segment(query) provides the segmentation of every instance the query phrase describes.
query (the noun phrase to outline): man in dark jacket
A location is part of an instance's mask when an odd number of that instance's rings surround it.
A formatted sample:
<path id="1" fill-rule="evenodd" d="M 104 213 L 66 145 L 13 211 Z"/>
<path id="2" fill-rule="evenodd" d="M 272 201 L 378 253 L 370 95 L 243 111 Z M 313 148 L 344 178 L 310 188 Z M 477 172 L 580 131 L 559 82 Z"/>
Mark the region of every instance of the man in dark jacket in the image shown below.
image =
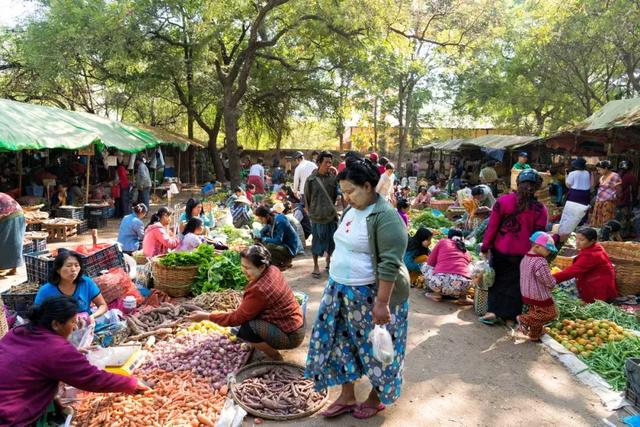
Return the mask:
<path id="1" fill-rule="evenodd" d="M 326 253 L 326 269 L 328 270 L 332 253 L 335 247 L 333 238 L 338 222 L 335 204 L 338 194 L 336 177 L 328 171 L 332 165 L 333 157 L 330 152 L 324 151 L 319 154 L 317 159 L 318 169 L 307 179 L 304 190 L 305 206 L 312 224 L 312 252 L 314 263 L 313 278 L 320 278 L 318 258 Z"/>

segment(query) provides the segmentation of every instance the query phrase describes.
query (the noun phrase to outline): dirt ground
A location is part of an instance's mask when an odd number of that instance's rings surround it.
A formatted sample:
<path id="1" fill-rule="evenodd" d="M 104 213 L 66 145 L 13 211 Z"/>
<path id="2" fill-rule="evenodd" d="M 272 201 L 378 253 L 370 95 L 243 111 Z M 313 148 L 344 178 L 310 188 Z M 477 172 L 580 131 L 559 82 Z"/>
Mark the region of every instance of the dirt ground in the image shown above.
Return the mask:
<path id="1" fill-rule="evenodd" d="M 280 423 L 266 422 L 266 425 L 292 425 L 304 427 L 329 426 L 520 426 L 528 425 L 545 426 L 604 426 L 603 417 L 619 426 L 616 415 L 606 410 L 593 392 L 573 378 L 571 374 L 540 345 L 525 343 L 516 344 L 505 327 L 490 327 L 480 324 L 471 308 L 463 308 L 447 303 L 435 303 L 426 299 L 420 291 L 413 289 L 410 298 L 409 330 L 402 395 L 397 403 L 370 420 L 360 422 L 347 414 L 330 421 L 317 416 L 301 420 Z M 313 279 L 310 275 L 313 261 L 306 257 L 294 261 L 294 267 L 285 273 L 291 287 L 309 294 L 307 313 L 309 332 L 315 319 L 319 302 L 327 278 Z M 299 349 L 284 352 L 285 359 L 298 364 L 305 364 L 308 337 Z M 0 291 L 13 284 L 26 280 L 26 274 L 23 266 L 17 276 L 0 279 Z M 100 231 L 100 241 L 116 238 L 118 221 L 109 219 L 109 228 Z M 62 247 L 80 243 L 90 243 L 90 234 L 75 236 L 69 243 L 52 243 L 49 247 Z M 367 380 L 363 379 L 357 385 L 358 396 L 363 399 L 368 392 Z M 252 426 L 255 418 L 247 416 L 244 426 Z M 337 397 L 338 389 L 332 389 L 330 398 Z"/>

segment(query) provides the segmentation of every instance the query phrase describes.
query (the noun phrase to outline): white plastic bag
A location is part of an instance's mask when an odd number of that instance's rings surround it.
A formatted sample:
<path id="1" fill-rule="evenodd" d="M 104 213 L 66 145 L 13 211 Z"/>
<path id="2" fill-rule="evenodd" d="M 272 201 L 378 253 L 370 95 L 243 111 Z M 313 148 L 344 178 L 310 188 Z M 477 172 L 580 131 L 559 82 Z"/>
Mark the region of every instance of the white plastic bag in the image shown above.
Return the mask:
<path id="1" fill-rule="evenodd" d="M 234 402 L 232 399 L 227 398 L 227 399 L 218 419 L 215 425 L 217 427 L 240 427 L 244 418 L 247 414 L 247 413 L 243 408 L 236 404 Z"/>
<path id="2" fill-rule="evenodd" d="M 584 205 L 570 201 L 567 201 L 564 207 L 560 221 L 559 225 L 558 234 L 563 235 L 567 235 L 573 232 L 588 210 L 589 206 Z"/>
<path id="3" fill-rule="evenodd" d="M 88 347 L 92 344 L 94 335 L 95 323 L 91 323 L 87 326 L 76 330 L 71 333 L 69 340 L 75 347 L 79 349 Z"/>
<path id="4" fill-rule="evenodd" d="M 394 358 L 394 348 L 391 336 L 384 326 L 376 325 L 369 335 L 369 340 L 371 341 L 373 349 L 372 349 L 374 358 L 381 362 L 383 366 L 391 363 Z"/>

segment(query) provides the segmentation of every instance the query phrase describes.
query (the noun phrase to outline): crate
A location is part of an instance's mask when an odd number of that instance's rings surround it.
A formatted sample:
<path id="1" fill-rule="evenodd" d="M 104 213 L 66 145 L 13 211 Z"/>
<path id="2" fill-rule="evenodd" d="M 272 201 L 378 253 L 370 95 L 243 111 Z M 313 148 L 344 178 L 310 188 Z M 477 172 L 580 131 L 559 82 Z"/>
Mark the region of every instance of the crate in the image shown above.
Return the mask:
<path id="1" fill-rule="evenodd" d="M 95 253 L 87 256 L 81 256 L 81 264 L 85 274 L 91 277 L 98 276 L 102 270 L 108 270 L 115 267 L 125 268 L 124 256 L 116 243 Z"/>
<path id="2" fill-rule="evenodd" d="M 23 243 L 22 247 L 22 251 L 23 255 L 26 254 L 28 254 L 34 252 L 34 243 L 31 239 L 28 243 Z"/>
<path id="3" fill-rule="evenodd" d="M 1 294 L 2 296 L 2 301 L 9 310 L 14 312 L 18 315 L 24 318 L 27 314 L 30 308 L 34 303 L 36 295 L 36 292 L 30 293 L 12 293 L 8 290 Z M 0 314 L 2 314 L 1 310 Z"/>
<path id="4" fill-rule="evenodd" d="M 109 207 L 107 211 L 107 218 L 113 218 L 115 217 L 115 213 L 116 211 L 115 207 Z"/>
<path id="5" fill-rule="evenodd" d="M 99 216 L 105 219 L 109 218 L 109 210 L 112 209 L 109 205 L 103 206 L 88 206 L 84 205 L 84 218 L 89 218 L 92 216 Z"/>
<path id="6" fill-rule="evenodd" d="M 45 238 L 32 238 L 33 242 L 33 251 L 31 252 L 39 252 L 46 251 L 47 249 L 47 239 Z"/>
<path id="7" fill-rule="evenodd" d="M 83 207 L 65 207 L 56 209 L 56 214 L 55 212 L 56 217 L 61 218 L 66 218 L 80 220 L 84 220 L 85 211 Z"/>
<path id="8" fill-rule="evenodd" d="M 28 281 L 42 284 L 47 282 L 49 280 L 49 276 L 54 267 L 54 259 L 50 256 L 50 252 L 45 250 L 46 251 L 39 251 L 24 255 L 24 259 L 26 268 Z"/>
<path id="9" fill-rule="evenodd" d="M 78 234 L 80 234 L 85 233 L 89 231 L 88 220 L 83 218 L 77 226 L 77 230 Z"/>
<path id="10" fill-rule="evenodd" d="M 107 225 L 107 219 L 102 217 L 101 215 L 91 215 L 87 217 L 87 223 L 88 229 L 98 229 L 105 228 Z"/>
<path id="11" fill-rule="evenodd" d="M 28 223 L 26 226 L 26 231 L 41 231 L 42 229 L 42 224 L 41 222 L 38 222 L 34 223 Z"/>

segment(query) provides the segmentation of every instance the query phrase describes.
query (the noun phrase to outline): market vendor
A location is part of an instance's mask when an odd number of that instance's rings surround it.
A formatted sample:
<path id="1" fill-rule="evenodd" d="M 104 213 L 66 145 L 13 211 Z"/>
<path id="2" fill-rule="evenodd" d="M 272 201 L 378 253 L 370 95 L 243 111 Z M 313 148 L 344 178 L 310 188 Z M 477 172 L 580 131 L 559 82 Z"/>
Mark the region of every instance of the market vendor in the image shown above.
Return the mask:
<path id="1" fill-rule="evenodd" d="M 50 204 L 52 209 L 56 209 L 62 206 L 66 206 L 68 197 L 67 194 L 67 187 L 63 184 L 58 184 L 55 191 L 51 196 Z"/>
<path id="2" fill-rule="evenodd" d="M 142 202 L 133 207 L 133 212 L 127 215 L 122 219 L 119 230 L 117 241 L 121 246 L 124 253 L 130 255 L 141 248 L 144 236 L 144 225 L 142 219 L 147 215 L 147 207 Z"/>
<path id="3" fill-rule="evenodd" d="M 179 220 L 180 226 L 180 232 L 183 234 L 186 223 L 193 217 L 197 217 L 201 219 L 205 228 L 204 231 L 207 235 L 209 230 L 215 227 L 215 220 L 211 216 L 204 213 L 203 210 L 203 206 L 202 202 L 198 199 L 190 198 L 186 204 L 185 211 L 181 213 Z"/>
<path id="4" fill-rule="evenodd" d="M 47 425 L 52 421 L 48 413 L 53 412 L 55 405 L 54 401 L 60 382 L 64 383 L 81 390 L 99 393 L 115 392 L 130 393 L 147 390 L 149 388 L 135 378 L 106 372 L 90 364 L 86 357 L 75 348 L 68 339 L 76 326 L 78 306 L 74 299 L 66 296 L 59 296 L 47 300 L 33 307 L 28 315 L 30 323 L 10 330 L 0 341 L 0 425 L 13 426 Z"/>
<path id="5" fill-rule="evenodd" d="M 598 236 L 595 228 L 585 227 L 576 231 L 576 247 L 579 251 L 571 266 L 555 274 L 554 277 L 558 283 L 575 278 L 579 296 L 585 303 L 591 303 L 597 300 L 607 301 L 617 297 L 617 290 L 615 282 L 615 272 L 608 255 L 602 246 L 597 241 Z"/>
<path id="6" fill-rule="evenodd" d="M 492 191 L 490 187 L 486 184 L 482 184 L 476 186 L 472 188 L 471 193 L 473 197 L 476 201 L 479 207 L 485 207 L 489 209 L 492 209 L 495 203 L 495 199 Z"/>
<path id="7" fill-rule="evenodd" d="M 196 312 L 191 314 L 188 319 L 195 322 L 210 320 L 222 326 L 241 326 L 237 334 L 242 339 L 251 343 L 273 360 L 283 360 L 282 356 L 277 350 L 296 348 L 302 344 L 305 334 L 305 328 L 302 310 L 293 293 L 279 269 L 271 264 L 271 254 L 263 245 L 254 245 L 241 252 L 241 263 L 242 269 L 249 282 L 246 286 L 240 306 L 233 312 L 215 312 L 210 314 L 205 312 Z"/>
<path id="8" fill-rule="evenodd" d="M 429 249 L 431 244 L 433 233 L 427 227 L 420 227 L 413 236 L 408 241 L 407 248 L 403 258 L 404 263 L 408 270 L 411 279 L 411 283 L 415 284 L 419 277 L 422 277 L 421 266 L 427 262 L 430 251 Z"/>
<path id="9" fill-rule="evenodd" d="M 243 195 L 236 197 L 233 203 L 230 208 L 230 213 L 232 217 L 232 221 L 235 228 L 251 227 L 253 220 L 253 213 L 251 209 L 251 202 Z"/>
<path id="10" fill-rule="evenodd" d="M 463 305 L 473 304 L 467 297 L 467 290 L 471 284 L 469 266 L 471 262 L 471 256 L 464 244 L 462 231 L 458 229 L 450 229 L 446 239 L 440 239 L 427 259 L 427 265 L 423 270 L 425 283 L 432 292 L 427 292 L 426 297 L 436 302 L 440 302 L 443 296 L 455 298 L 457 303 Z"/>
<path id="11" fill-rule="evenodd" d="M 412 208 L 423 209 L 429 207 L 430 202 L 431 198 L 431 194 L 427 190 L 427 186 L 419 186 L 416 197 L 412 200 Z"/>
<path id="12" fill-rule="evenodd" d="M 17 267 L 21 265 L 23 261 L 22 251 L 23 247 L 23 241 L 26 227 L 24 213 L 17 201 L 7 194 L 0 192 L 0 270 L 8 270 L 6 273 L 12 275 L 16 274 Z"/>
<path id="13" fill-rule="evenodd" d="M 527 152 L 521 151 L 518 155 L 518 161 L 513 165 L 512 169 L 518 170 L 522 171 L 520 170 L 530 169 L 531 167 L 528 163 L 529 156 Z"/>
<path id="14" fill-rule="evenodd" d="M 590 225 L 594 227 L 601 227 L 607 222 L 616 218 L 616 204 L 622 183 L 620 176 L 612 170 L 612 163 L 608 160 L 602 160 L 595 166 L 600 177 L 594 208 L 590 220 Z"/>
<path id="15" fill-rule="evenodd" d="M 143 252 L 146 257 L 152 257 L 165 254 L 171 249 L 175 249 L 180 243 L 180 236 L 172 236 L 167 228 L 170 224 L 173 211 L 166 207 L 161 207 L 156 213 L 152 215 L 150 221 L 145 230 L 143 241 Z"/>
<path id="16" fill-rule="evenodd" d="M 76 302 L 78 306 L 78 312 L 87 314 L 90 320 L 96 319 L 108 311 L 107 303 L 101 293 L 100 289 L 94 281 L 83 273 L 79 255 L 65 249 L 61 249 L 54 260 L 54 265 L 51 271 L 49 281 L 40 288 L 36 295 L 34 303 L 38 305 L 43 303 L 47 299 L 54 297 L 67 296 L 73 298 Z M 97 309 L 93 314 L 91 311 L 91 303 L 95 304 Z"/>
<path id="17" fill-rule="evenodd" d="M 260 233 L 258 240 L 262 242 L 271 253 L 271 263 L 279 268 L 287 268 L 291 266 L 292 259 L 297 255 L 304 252 L 301 242 L 296 232 L 285 215 L 276 213 L 263 206 L 259 206 L 255 211 L 255 216 L 264 226 Z"/>

